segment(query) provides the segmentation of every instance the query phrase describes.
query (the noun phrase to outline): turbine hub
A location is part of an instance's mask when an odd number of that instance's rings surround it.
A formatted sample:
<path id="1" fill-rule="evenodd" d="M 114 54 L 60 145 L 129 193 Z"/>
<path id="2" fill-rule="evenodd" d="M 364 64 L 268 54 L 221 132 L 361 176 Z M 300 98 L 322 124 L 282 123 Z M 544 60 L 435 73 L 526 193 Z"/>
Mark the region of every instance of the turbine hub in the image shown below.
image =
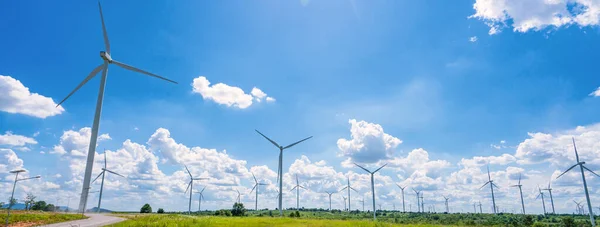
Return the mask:
<path id="1" fill-rule="evenodd" d="M 578 164 L 582 165 L 586 163 L 584 162 L 579 162 Z"/>
<path id="2" fill-rule="evenodd" d="M 111 58 L 110 54 L 106 53 L 108 52 L 102 51 L 100 53 L 101 58 L 104 60 L 109 62 L 110 63 L 112 62 L 112 58 Z"/>

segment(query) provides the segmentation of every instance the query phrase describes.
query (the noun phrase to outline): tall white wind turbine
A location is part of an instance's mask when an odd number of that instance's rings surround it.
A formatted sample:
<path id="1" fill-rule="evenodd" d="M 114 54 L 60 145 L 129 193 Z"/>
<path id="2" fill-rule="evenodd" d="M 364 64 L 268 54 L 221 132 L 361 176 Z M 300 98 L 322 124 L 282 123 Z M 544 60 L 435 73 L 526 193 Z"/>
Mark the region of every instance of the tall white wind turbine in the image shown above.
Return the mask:
<path id="1" fill-rule="evenodd" d="M 445 196 L 442 197 L 445 199 L 445 203 L 446 213 L 450 213 L 449 210 L 449 206 L 448 202 L 449 198 Z"/>
<path id="2" fill-rule="evenodd" d="M 106 154 L 106 150 L 104 153 L 104 167 L 101 172 L 91 183 L 95 182 L 100 176 L 102 176 L 101 185 L 99 192 L 99 198 L 98 202 L 97 213 L 99 213 L 100 212 L 101 202 L 103 190 L 103 186 L 106 172 L 108 172 L 125 178 L 126 177 L 122 175 L 107 169 L 107 163 Z"/>
<path id="3" fill-rule="evenodd" d="M 338 191 L 340 192 L 346 189 L 347 189 L 348 199 L 348 210 L 346 211 L 350 212 L 351 208 L 350 190 L 355 190 L 353 191 L 358 192 L 357 190 L 350 186 L 349 177 L 348 175 L 347 182 L 347 186 L 346 186 L 340 190 Z"/>
<path id="4" fill-rule="evenodd" d="M 420 196 L 419 198 L 420 191 L 417 191 L 417 190 L 413 188 L 413 190 L 416 194 L 417 208 L 418 208 L 417 213 L 421 212 L 420 201 Z"/>
<path id="5" fill-rule="evenodd" d="M 255 196 L 255 210 L 257 210 L 258 196 L 259 186 L 262 185 L 268 185 L 264 183 L 259 183 L 253 173 L 252 172 L 253 179 L 254 177 L 255 184 L 250 193 L 256 189 Z"/>
<path id="6" fill-rule="evenodd" d="M 346 200 L 347 202 L 347 197 L 342 196 L 342 197 L 344 201 L 344 210 L 346 210 L 346 204 L 347 206 Z"/>
<path id="7" fill-rule="evenodd" d="M 209 179 L 207 178 L 194 178 L 189 170 L 185 164 L 184 166 L 190 177 L 190 180 L 187 187 L 186 186 L 186 191 L 183 193 L 186 194 L 189 189 L 190 192 L 189 197 L 189 201 L 188 214 L 191 214 L 191 204 L 193 192 L 193 182 L 196 180 L 200 180 Z"/>
<path id="8" fill-rule="evenodd" d="M 201 210 L 201 205 L 202 199 L 204 199 L 203 193 L 206 187 L 206 186 L 200 191 L 195 192 L 198 194 L 199 194 L 199 207 L 198 212 L 202 211 Z"/>
<path id="9" fill-rule="evenodd" d="M 588 168 L 584 166 L 585 162 L 580 162 L 576 147 L 574 138 L 572 138 L 574 150 L 575 152 L 577 164 L 574 165 L 558 176 L 557 179 L 569 171 L 579 165 L 581 173 L 583 182 L 583 184 L 585 193 L 591 222 L 592 226 L 595 227 L 596 225 L 591 203 L 587 186 L 587 183 L 585 177 L 584 169 L 599 177 L 600 177 L 600 175 L 597 174 Z"/>
<path id="10" fill-rule="evenodd" d="M 364 194 L 363 197 L 359 202 L 363 203 L 362 204 L 362 211 L 363 213 L 365 209 L 364 204 L 365 200 L 364 202 Z"/>
<path id="11" fill-rule="evenodd" d="M 487 167 L 488 179 L 488 181 L 479 189 L 481 189 L 487 185 L 490 184 L 492 200 L 493 204 L 493 211 L 495 215 L 497 213 L 494 194 L 494 187 L 498 188 L 498 187 L 493 181 L 491 178 L 489 170 L 489 164 Z"/>
<path id="12" fill-rule="evenodd" d="M 525 209 L 523 197 L 522 191 L 521 178 L 521 173 L 519 176 L 518 184 L 510 186 L 513 187 L 518 187 L 519 189 L 520 195 L 522 206 L 522 211 L 524 215 L 525 213 Z"/>
<path id="13" fill-rule="evenodd" d="M 548 186 L 547 188 L 543 188 L 540 190 L 543 190 L 548 191 L 551 201 L 552 210 L 552 214 L 555 214 L 555 210 L 554 205 L 553 198 L 552 194 L 551 181 L 549 181 Z"/>
<path id="14" fill-rule="evenodd" d="M 355 163 L 354 164 L 367 172 L 371 175 L 372 196 L 373 206 L 373 210 L 374 220 L 376 220 L 376 210 L 375 197 L 374 180 L 374 174 L 387 165 L 387 163 L 382 166 L 374 171 L 372 172 L 361 166 Z"/>
<path id="15" fill-rule="evenodd" d="M 544 213 L 542 214 L 546 215 L 547 214 L 545 204 L 544 198 L 544 194 L 540 188 L 539 187 L 538 185 L 538 191 L 539 193 L 537 197 L 536 198 L 536 199 L 540 198 L 541 195 L 541 199 L 543 207 L 543 211 Z"/>
<path id="16" fill-rule="evenodd" d="M 111 57 L 110 45 L 104 21 L 100 1 L 98 4 L 102 26 L 105 47 L 105 51 L 101 51 L 100 53 L 103 63 L 92 70 L 92 71 L 86 78 L 57 105 L 58 106 L 64 102 L 79 89 L 94 77 L 102 70 L 102 76 L 100 82 L 99 94 L 98 95 L 90 140 L 87 157 L 86 166 L 79 206 L 79 210 L 83 213 L 87 204 L 88 193 L 93 166 L 95 152 L 98 133 L 104 93 L 106 83 L 108 67 L 110 63 L 126 69 L 177 84 L 177 82 L 157 75 L 114 60 Z"/>
<path id="17" fill-rule="evenodd" d="M 324 192 L 328 194 L 329 200 L 329 211 L 331 211 L 331 197 L 333 193 L 337 193 L 335 191 L 333 192 Z"/>
<path id="18" fill-rule="evenodd" d="M 302 188 L 306 190 L 307 190 L 307 189 L 299 184 L 299 182 L 297 174 L 296 175 L 296 185 L 289 191 L 291 191 L 295 189 L 297 190 L 297 205 L 296 210 L 299 210 L 299 189 Z"/>
<path id="19" fill-rule="evenodd" d="M 404 190 L 406 187 L 407 186 L 403 187 L 402 187 L 398 184 L 396 184 L 398 188 L 399 187 L 401 189 L 402 197 L 402 202 L 403 212 L 407 212 L 405 210 L 405 203 L 404 194 Z"/>
<path id="20" fill-rule="evenodd" d="M 236 189 L 237 195 L 238 193 L 237 199 L 237 203 L 240 203 L 241 201 L 241 194 L 238 189 Z"/>
<path id="21" fill-rule="evenodd" d="M 281 216 L 283 216 L 282 203 L 282 168 L 283 154 L 283 150 L 290 148 L 293 146 L 298 144 L 311 138 L 313 137 L 311 136 L 296 142 L 284 147 L 279 145 L 274 141 L 267 137 L 263 134 L 257 130 L 254 130 L 274 145 L 280 150 L 279 156 L 278 173 L 277 181 L 279 182 L 279 189 L 278 204 L 280 215 Z"/>

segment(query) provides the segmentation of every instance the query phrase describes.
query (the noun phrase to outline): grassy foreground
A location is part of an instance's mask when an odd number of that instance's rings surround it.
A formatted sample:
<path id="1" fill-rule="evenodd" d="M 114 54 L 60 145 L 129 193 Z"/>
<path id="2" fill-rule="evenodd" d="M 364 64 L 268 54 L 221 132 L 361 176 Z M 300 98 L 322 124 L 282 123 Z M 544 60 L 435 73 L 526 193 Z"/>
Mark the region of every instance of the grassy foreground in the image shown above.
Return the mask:
<path id="1" fill-rule="evenodd" d="M 387 227 L 400 226 L 407 227 L 412 226 L 427 227 L 436 225 L 404 225 L 381 222 L 374 222 L 366 220 L 337 220 L 315 219 L 301 219 L 289 218 L 267 217 L 230 217 L 208 216 L 192 216 L 176 214 L 166 214 L 162 215 L 154 214 L 146 215 L 118 215 L 129 220 L 110 226 L 125 226 L 129 227 L 134 226 L 176 226 L 180 227 L 185 226 L 211 226 L 224 227 L 233 226 L 260 227 L 268 226 L 287 227 L 343 227 L 347 226 L 366 227 Z"/>
<path id="2" fill-rule="evenodd" d="M 49 224 L 61 222 L 71 221 L 85 218 L 80 214 L 76 214 L 56 213 L 52 212 L 32 211 L 11 211 L 9 222 L 9 226 L 38 226 L 44 224 Z M 6 210 L 0 210 L 0 220 L 3 225 L 7 215 Z"/>

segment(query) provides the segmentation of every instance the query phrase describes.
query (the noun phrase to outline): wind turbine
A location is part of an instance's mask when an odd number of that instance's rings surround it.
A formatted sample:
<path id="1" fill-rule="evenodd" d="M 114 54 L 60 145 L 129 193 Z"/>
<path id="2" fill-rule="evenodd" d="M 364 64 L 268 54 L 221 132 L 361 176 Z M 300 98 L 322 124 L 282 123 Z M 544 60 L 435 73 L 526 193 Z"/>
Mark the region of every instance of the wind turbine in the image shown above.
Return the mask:
<path id="1" fill-rule="evenodd" d="M 279 183 L 279 189 L 278 204 L 280 215 L 281 216 L 283 216 L 282 205 L 282 168 L 283 154 L 283 150 L 290 148 L 293 146 L 298 144 L 311 138 L 313 137 L 311 136 L 296 142 L 284 147 L 278 144 L 257 130 L 254 130 L 274 145 L 279 148 L 280 152 L 279 154 L 278 175 L 277 179 Z"/>
<path id="2" fill-rule="evenodd" d="M 450 199 L 444 196 L 443 197 L 445 200 L 446 213 L 450 213 L 449 210 L 448 201 Z"/>
<path id="3" fill-rule="evenodd" d="M 544 194 L 540 188 L 539 187 L 538 185 L 538 189 L 539 193 L 537 197 L 536 198 L 536 199 L 540 198 L 541 195 L 541 198 L 543 206 L 544 215 L 546 215 L 547 212 L 546 211 L 544 199 Z"/>
<path id="4" fill-rule="evenodd" d="M 256 189 L 255 196 L 255 210 L 257 210 L 258 196 L 259 186 L 262 185 L 268 185 L 264 183 L 259 183 L 253 173 L 252 172 L 253 179 L 254 177 L 255 184 L 250 193 Z"/>
<path id="5" fill-rule="evenodd" d="M 353 191 L 358 192 L 357 190 L 350 186 L 349 177 L 348 175 L 347 182 L 347 186 L 346 186 L 339 191 L 340 192 L 344 190 L 345 189 L 347 189 L 348 199 L 348 212 L 350 212 L 351 208 L 350 194 L 350 190 L 355 190 Z"/>
<path id="6" fill-rule="evenodd" d="M 205 190 L 206 186 L 200 191 L 195 193 L 199 194 L 199 208 L 198 210 L 200 213 L 201 209 L 201 204 L 203 197 L 204 199 L 203 192 Z"/>
<path id="7" fill-rule="evenodd" d="M 417 213 L 421 212 L 420 203 L 419 197 L 420 191 L 418 191 L 414 189 L 413 190 L 416 194 L 417 206 L 418 210 Z"/>
<path id="8" fill-rule="evenodd" d="M 510 186 L 513 187 L 518 187 L 519 189 L 520 195 L 522 206 L 522 210 L 524 215 L 525 213 L 525 209 L 523 197 L 522 192 L 521 177 L 521 173 L 519 176 L 518 184 Z"/>
<path id="9" fill-rule="evenodd" d="M 421 208 L 422 212 L 425 212 L 424 207 L 425 209 L 424 203 L 425 205 L 424 201 L 424 197 L 423 196 L 424 192 L 422 192 L 420 193 L 421 203 Z"/>
<path id="10" fill-rule="evenodd" d="M 402 198 L 403 212 L 405 212 L 405 205 L 404 194 L 404 190 L 406 187 L 407 186 L 403 187 L 402 187 L 398 184 L 396 184 L 398 188 L 399 187 L 401 190 L 402 194 Z"/>
<path id="11" fill-rule="evenodd" d="M 110 54 L 110 45 L 104 21 L 100 1 L 98 4 L 102 26 L 105 47 L 105 51 L 100 51 L 100 56 L 103 60 L 102 64 L 93 69 L 91 73 L 70 93 L 60 102 L 58 103 L 57 107 L 61 105 L 64 102 L 79 89 L 94 77 L 102 70 L 102 76 L 101 78 L 99 92 L 97 100 L 90 141 L 88 150 L 86 166 L 79 207 L 80 211 L 84 212 L 86 206 L 94 159 L 99 126 L 100 117 L 101 113 L 104 93 L 106 82 L 108 67 L 110 63 L 126 69 L 177 84 L 177 82 L 157 75 L 114 60 L 112 58 Z"/>
<path id="12" fill-rule="evenodd" d="M 367 172 L 371 175 L 372 196 L 373 203 L 373 207 L 374 213 L 373 211 L 374 219 L 375 221 L 376 219 L 376 212 L 375 197 L 374 180 L 374 174 L 387 165 L 387 163 L 382 166 L 374 171 L 372 172 L 361 166 L 355 163 L 354 164 Z"/>
<path id="13" fill-rule="evenodd" d="M 329 211 L 331 211 L 331 197 L 333 193 L 337 193 L 335 192 L 324 192 L 328 194 L 329 200 Z"/>
<path id="14" fill-rule="evenodd" d="M 342 196 L 342 197 L 344 200 L 344 210 L 346 210 L 346 207 L 347 203 L 346 205 L 347 197 Z"/>
<path id="15" fill-rule="evenodd" d="M 363 203 L 362 204 L 362 210 L 364 213 L 365 208 L 364 210 L 364 201 L 365 203 L 364 198 L 364 194 L 363 197 L 359 202 Z"/>
<path id="16" fill-rule="evenodd" d="M 185 164 L 184 166 L 190 177 L 190 180 L 188 186 L 186 187 L 186 191 L 183 193 L 186 194 L 189 189 L 190 192 L 189 197 L 189 201 L 188 214 L 191 214 L 191 205 L 193 190 L 193 184 L 194 180 L 198 180 L 209 179 L 207 178 L 194 178 L 189 170 Z"/>
<path id="17" fill-rule="evenodd" d="M 552 210 L 552 214 L 555 214 L 554 204 L 553 201 L 552 191 L 551 184 L 551 180 L 548 185 L 548 188 L 542 189 L 540 190 L 544 190 L 548 191 L 549 195 L 550 195 Z"/>
<path id="18" fill-rule="evenodd" d="M 306 189 L 306 188 L 300 185 L 299 182 L 297 174 L 296 175 L 296 183 L 297 183 L 290 191 L 294 190 L 295 188 L 297 191 L 297 209 L 295 210 L 299 210 L 299 189 L 301 188 Z"/>
<path id="19" fill-rule="evenodd" d="M 596 226 L 595 222 L 594 213 L 593 215 L 592 205 L 589 196 L 586 179 L 585 178 L 584 169 L 590 172 L 599 177 L 600 177 L 600 175 L 597 174 L 588 168 L 584 166 L 585 162 L 580 162 L 576 147 L 574 138 L 572 138 L 574 150 L 575 152 L 577 164 L 574 165 L 558 176 L 557 179 L 575 167 L 578 166 L 580 167 L 583 183 L 585 193 L 591 222 L 592 226 L 594 227 Z"/>
<path id="20" fill-rule="evenodd" d="M 492 179 L 491 181 L 491 178 L 489 170 L 489 164 L 487 167 L 488 177 L 488 181 L 479 189 L 481 189 L 487 185 L 488 184 L 490 184 L 492 198 L 493 206 L 493 211 L 495 215 L 497 213 L 496 208 L 494 193 L 493 187 L 499 188 L 498 187 L 495 183 L 494 184 Z"/>
<path id="21" fill-rule="evenodd" d="M 478 213 L 476 211 L 476 204 L 478 204 L 474 202 L 473 204 L 474 212 L 474 213 Z"/>
<path id="22" fill-rule="evenodd" d="M 237 195 L 238 193 L 237 199 L 237 203 L 240 203 L 241 201 L 241 194 L 238 189 L 236 189 Z"/>
<path id="23" fill-rule="evenodd" d="M 482 205 L 480 201 L 479 202 L 479 206 L 481 215 L 483 213 L 482 210 Z"/>
<path id="24" fill-rule="evenodd" d="M 103 190 L 103 186 L 105 177 L 105 173 L 108 172 L 125 178 L 126 177 L 122 175 L 107 169 L 107 165 L 106 150 L 104 153 L 104 167 L 101 172 L 91 183 L 93 183 L 101 176 L 102 176 L 101 187 L 100 187 L 98 204 L 97 211 L 98 214 L 100 212 L 101 202 Z"/>

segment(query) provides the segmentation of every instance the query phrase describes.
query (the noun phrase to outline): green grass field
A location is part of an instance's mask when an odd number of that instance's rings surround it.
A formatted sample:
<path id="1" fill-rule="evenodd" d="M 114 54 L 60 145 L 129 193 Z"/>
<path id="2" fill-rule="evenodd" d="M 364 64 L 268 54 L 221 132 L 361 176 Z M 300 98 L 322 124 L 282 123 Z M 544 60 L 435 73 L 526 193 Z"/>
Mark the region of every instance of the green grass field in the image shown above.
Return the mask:
<path id="1" fill-rule="evenodd" d="M 35 211 L 11 211 L 11 213 L 9 221 L 9 225 L 28 226 L 37 226 L 43 224 L 49 224 L 68 221 L 81 219 L 85 218 L 78 214 L 70 214 L 49 212 Z M 7 215 L 6 210 L 0 210 L 0 220 L 3 225 Z"/>

